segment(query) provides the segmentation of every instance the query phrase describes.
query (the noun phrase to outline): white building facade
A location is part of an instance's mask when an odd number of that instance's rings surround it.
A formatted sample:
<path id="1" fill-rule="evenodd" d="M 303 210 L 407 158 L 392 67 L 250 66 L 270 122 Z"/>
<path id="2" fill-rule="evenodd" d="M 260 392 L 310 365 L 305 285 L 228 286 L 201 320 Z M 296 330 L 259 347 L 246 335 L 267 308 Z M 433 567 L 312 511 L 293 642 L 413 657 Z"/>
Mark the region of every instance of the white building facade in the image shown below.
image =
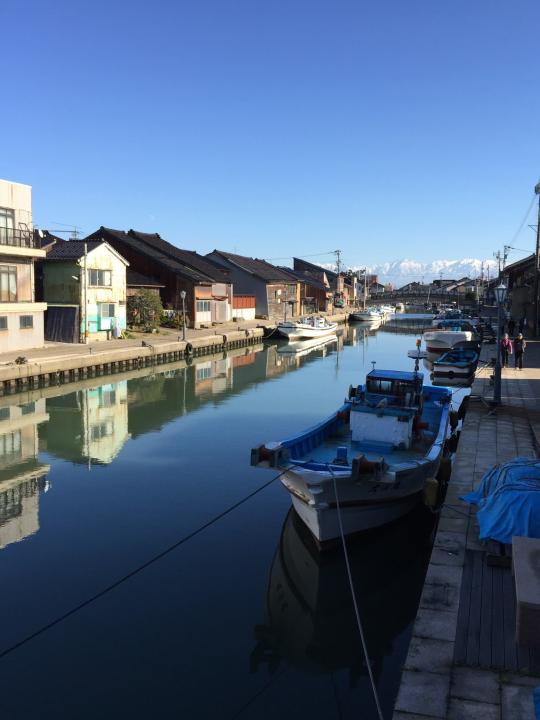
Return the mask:
<path id="1" fill-rule="evenodd" d="M 44 345 L 44 319 L 45 303 L 35 303 L 34 260 L 45 257 L 45 252 L 35 245 L 32 222 L 32 190 L 31 186 L 0 179 L 0 353 L 11 351 L 22 351 Z"/>

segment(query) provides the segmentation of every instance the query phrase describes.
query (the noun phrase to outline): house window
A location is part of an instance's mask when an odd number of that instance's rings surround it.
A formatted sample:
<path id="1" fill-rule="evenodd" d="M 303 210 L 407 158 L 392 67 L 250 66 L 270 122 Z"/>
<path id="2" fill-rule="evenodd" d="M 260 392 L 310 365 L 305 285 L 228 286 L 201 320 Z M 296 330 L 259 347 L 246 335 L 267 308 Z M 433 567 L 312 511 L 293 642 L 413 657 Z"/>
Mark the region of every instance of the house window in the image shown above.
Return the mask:
<path id="1" fill-rule="evenodd" d="M 29 329 L 33 328 L 33 316 L 31 315 L 21 315 L 19 319 L 20 319 L 20 329 Z"/>
<path id="2" fill-rule="evenodd" d="M 0 244 L 8 244 L 9 240 L 9 236 L 12 235 L 15 224 L 14 214 L 14 210 L 4 208 L 0 208 Z"/>
<path id="3" fill-rule="evenodd" d="M 208 300 L 197 300 L 196 305 L 196 311 L 199 312 L 210 312 L 211 310 L 211 302 Z"/>
<path id="4" fill-rule="evenodd" d="M 0 316 L 0 331 L 3 330 L 7 330 L 8 328 L 7 320 L 7 316 Z"/>
<path id="5" fill-rule="evenodd" d="M 30 402 L 23 405 L 19 406 L 21 410 L 21 415 L 26 415 L 31 414 L 35 412 L 35 404 L 34 402 Z"/>
<path id="6" fill-rule="evenodd" d="M 110 390 L 106 390 L 100 387 L 99 407 L 102 408 L 112 407 L 116 405 L 116 393 L 114 389 Z"/>
<path id="7" fill-rule="evenodd" d="M 88 282 L 89 286 L 94 286 L 111 287 L 111 270 L 88 269 Z"/>
<path id="8" fill-rule="evenodd" d="M 112 421 L 108 421 L 91 426 L 90 431 L 91 441 L 98 441 L 103 438 L 113 435 L 114 429 L 114 425 Z"/>
<path id="9" fill-rule="evenodd" d="M 20 457 L 22 453 L 22 435 L 20 430 L 0 436 L 0 457 L 5 460 Z"/>
<path id="10" fill-rule="evenodd" d="M 10 419 L 10 408 L 8 407 L 3 407 L 5 408 L 0 408 L 0 421 L 2 421 Z"/>
<path id="11" fill-rule="evenodd" d="M 111 318 L 115 317 L 115 304 L 101 303 L 99 306 L 99 313 L 101 318 Z"/>
<path id="12" fill-rule="evenodd" d="M 17 302 L 17 271 L 16 266 L 0 265 L 0 302 Z"/>

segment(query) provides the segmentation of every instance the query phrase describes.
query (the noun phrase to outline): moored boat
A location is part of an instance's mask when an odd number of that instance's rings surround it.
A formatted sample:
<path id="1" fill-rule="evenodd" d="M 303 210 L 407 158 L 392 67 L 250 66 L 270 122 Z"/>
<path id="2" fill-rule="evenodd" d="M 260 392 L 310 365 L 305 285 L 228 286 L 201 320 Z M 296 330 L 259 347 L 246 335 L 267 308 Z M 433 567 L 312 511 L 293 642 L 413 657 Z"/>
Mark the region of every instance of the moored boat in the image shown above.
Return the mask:
<path id="1" fill-rule="evenodd" d="M 460 349 L 456 349 L 439 356 L 441 357 L 433 362 L 433 379 L 438 382 L 447 381 L 468 381 L 473 377 L 477 367 L 479 358 L 479 353 L 473 350 Z"/>
<path id="2" fill-rule="evenodd" d="M 325 420 L 294 437 L 275 443 L 268 443 L 252 450 L 251 464 L 266 467 L 275 467 L 281 470 L 281 482 L 289 492 L 296 511 L 315 537 L 321 542 L 338 538 L 340 533 L 337 504 L 338 499 L 344 533 L 349 534 L 384 525 L 409 512 L 419 501 L 426 482 L 437 474 L 448 432 L 451 389 L 423 386 L 423 376 L 417 372 L 373 370 L 366 377 L 366 384 L 349 390 L 349 396 L 338 410 Z"/>
<path id="3" fill-rule="evenodd" d="M 378 327 L 382 321 L 380 313 L 373 309 L 368 310 L 357 311 L 350 313 L 349 318 L 350 320 L 355 321 L 367 323 L 372 326 L 376 325 Z"/>
<path id="4" fill-rule="evenodd" d="M 467 322 L 457 322 L 452 320 L 439 322 L 436 327 L 429 328 L 424 331 L 424 339 L 428 353 L 436 356 L 448 351 L 457 347 L 466 347 L 471 350 L 478 340 L 471 324 Z"/>
<path id="5" fill-rule="evenodd" d="M 283 336 L 293 340 L 318 338 L 333 334 L 335 334 L 337 327 L 337 323 L 328 322 L 325 317 L 315 316 L 311 316 L 296 320 L 286 321 L 278 323 L 277 328 L 278 332 Z"/>

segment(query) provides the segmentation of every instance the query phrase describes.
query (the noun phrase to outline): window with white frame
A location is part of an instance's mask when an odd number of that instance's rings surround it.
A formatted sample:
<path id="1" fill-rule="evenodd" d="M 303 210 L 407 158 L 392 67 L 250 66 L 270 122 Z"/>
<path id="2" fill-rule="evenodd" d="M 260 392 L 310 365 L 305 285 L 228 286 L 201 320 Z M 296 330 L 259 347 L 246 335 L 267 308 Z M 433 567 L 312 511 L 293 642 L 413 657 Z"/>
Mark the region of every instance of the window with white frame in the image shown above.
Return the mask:
<path id="1" fill-rule="evenodd" d="M 115 304 L 103 303 L 99 303 L 99 314 L 101 318 L 111 318 L 115 317 Z"/>
<path id="2" fill-rule="evenodd" d="M 210 312 L 211 310 L 211 302 L 208 300 L 197 300 L 196 305 L 196 311 L 199 312 Z"/>
<path id="3" fill-rule="evenodd" d="M 89 286 L 107 287 L 111 287 L 112 281 L 112 274 L 110 270 L 88 269 L 88 282 Z"/>
<path id="4" fill-rule="evenodd" d="M 8 328 L 8 321 L 7 316 L 0 316 L 0 331 L 9 329 Z"/>
<path id="5" fill-rule="evenodd" d="M 14 209 L 0 208 L 0 227 L 7 229 L 13 229 L 15 225 L 14 214 Z"/>
<path id="6" fill-rule="evenodd" d="M 4 265 L 0 265 L 0 302 L 17 302 L 17 270 L 16 266 Z"/>
<path id="7" fill-rule="evenodd" d="M 31 315 L 21 315 L 19 319 L 20 319 L 20 329 L 29 329 L 33 328 L 33 316 Z"/>

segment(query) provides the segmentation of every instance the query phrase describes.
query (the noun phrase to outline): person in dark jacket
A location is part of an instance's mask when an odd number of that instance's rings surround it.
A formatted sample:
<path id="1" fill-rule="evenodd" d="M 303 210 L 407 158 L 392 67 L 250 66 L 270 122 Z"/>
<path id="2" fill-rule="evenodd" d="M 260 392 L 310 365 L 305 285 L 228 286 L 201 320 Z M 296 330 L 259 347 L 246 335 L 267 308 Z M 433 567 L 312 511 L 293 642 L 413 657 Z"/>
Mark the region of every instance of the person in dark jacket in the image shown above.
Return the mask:
<path id="1" fill-rule="evenodd" d="M 513 318 L 510 318 L 509 322 L 508 323 L 508 330 L 510 335 L 513 335 L 514 333 L 515 328 L 516 324 Z"/>
<path id="2" fill-rule="evenodd" d="M 511 355 L 513 350 L 512 342 L 509 337 L 508 333 L 505 333 L 500 345 L 501 359 L 501 364 L 503 368 L 508 367 L 509 355 Z"/>
<path id="3" fill-rule="evenodd" d="M 522 360 L 523 362 L 523 355 L 525 351 L 526 347 L 526 340 L 520 332 L 514 341 L 515 364 L 515 368 L 521 370 L 523 367 Z"/>

